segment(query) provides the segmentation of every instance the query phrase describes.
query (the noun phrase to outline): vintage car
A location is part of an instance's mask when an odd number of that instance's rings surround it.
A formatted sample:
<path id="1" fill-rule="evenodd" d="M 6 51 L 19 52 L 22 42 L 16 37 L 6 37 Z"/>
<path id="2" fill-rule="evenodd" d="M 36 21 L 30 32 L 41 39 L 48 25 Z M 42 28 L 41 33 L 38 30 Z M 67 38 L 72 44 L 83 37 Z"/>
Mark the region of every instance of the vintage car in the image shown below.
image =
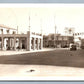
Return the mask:
<path id="1" fill-rule="evenodd" d="M 77 48 L 76 44 L 70 44 L 70 50 L 77 50 Z"/>

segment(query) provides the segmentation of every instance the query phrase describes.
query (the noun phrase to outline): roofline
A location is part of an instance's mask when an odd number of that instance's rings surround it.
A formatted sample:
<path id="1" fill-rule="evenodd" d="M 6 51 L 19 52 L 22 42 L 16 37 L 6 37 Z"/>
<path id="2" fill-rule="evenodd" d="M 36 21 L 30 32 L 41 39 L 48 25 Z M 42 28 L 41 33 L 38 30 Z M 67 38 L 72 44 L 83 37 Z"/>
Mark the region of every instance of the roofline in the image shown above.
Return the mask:
<path id="1" fill-rule="evenodd" d="M 0 24 L 0 27 L 8 29 L 16 30 L 18 29 L 11 28 L 2 24 Z"/>

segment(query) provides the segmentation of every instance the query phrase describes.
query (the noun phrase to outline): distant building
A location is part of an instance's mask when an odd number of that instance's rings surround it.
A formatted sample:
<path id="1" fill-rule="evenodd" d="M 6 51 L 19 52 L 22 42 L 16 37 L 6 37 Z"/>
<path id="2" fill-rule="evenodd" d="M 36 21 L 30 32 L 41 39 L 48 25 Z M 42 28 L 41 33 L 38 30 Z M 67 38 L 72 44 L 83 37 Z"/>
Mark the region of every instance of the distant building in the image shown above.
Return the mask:
<path id="1" fill-rule="evenodd" d="M 84 46 L 84 41 L 83 43 L 84 37 L 84 32 L 78 32 L 73 34 L 74 38 L 75 45 L 76 43 L 78 47 Z"/>
<path id="2" fill-rule="evenodd" d="M 74 37 L 72 36 L 66 36 L 58 34 L 54 35 L 56 34 L 50 34 L 48 35 L 44 35 L 43 38 L 43 47 L 69 47 L 69 44 L 74 42 Z"/>
<path id="3" fill-rule="evenodd" d="M 84 39 L 81 39 L 81 48 L 84 49 Z"/>
<path id="4" fill-rule="evenodd" d="M 28 30 L 27 34 L 17 34 L 17 29 L 10 28 L 6 26 L 2 25 L 0 25 L 0 49 L 3 50 L 13 50 L 22 49 L 29 50 L 27 51 L 38 49 L 36 50 L 42 49 L 43 43 L 43 38 L 42 34 L 38 34 L 34 32 L 35 33 L 33 33 L 29 31 Z"/>
<path id="5" fill-rule="evenodd" d="M 65 27 L 64 32 L 66 36 L 72 36 L 75 31 L 75 28 L 74 27 L 70 27 L 69 29 L 69 27 Z"/>

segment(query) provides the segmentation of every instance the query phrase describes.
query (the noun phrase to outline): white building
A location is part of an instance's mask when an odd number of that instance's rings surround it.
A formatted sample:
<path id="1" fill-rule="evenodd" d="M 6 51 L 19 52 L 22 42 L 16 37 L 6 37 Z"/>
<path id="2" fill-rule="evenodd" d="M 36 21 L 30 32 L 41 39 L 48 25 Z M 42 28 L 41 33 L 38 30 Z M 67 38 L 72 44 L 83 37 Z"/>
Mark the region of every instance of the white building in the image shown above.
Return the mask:
<path id="1" fill-rule="evenodd" d="M 11 28 L 6 26 L 2 24 L 0 24 L 0 33 L 2 36 L 3 37 L 4 34 L 16 34 L 17 33 L 17 29 Z M 9 39 L 8 38 L 4 38 L 4 44 L 3 49 L 6 49 L 8 45 L 7 45 L 9 41 L 8 42 Z M 1 39 L 0 37 L 0 50 L 2 48 L 2 44 L 3 44 L 1 41 L 2 37 Z M 11 45 L 13 45 L 12 42 L 12 38 L 11 41 Z"/>
<path id="2" fill-rule="evenodd" d="M 17 33 L 17 29 L 11 28 L 4 25 L 0 24 L 0 34 L 12 34 Z"/>
<path id="3" fill-rule="evenodd" d="M 80 48 L 82 44 L 81 45 L 81 40 L 84 39 L 84 33 L 82 32 L 78 32 L 80 33 L 76 33 L 72 34 L 74 35 L 74 41 Z"/>
<path id="4" fill-rule="evenodd" d="M 38 34 L 34 32 L 35 33 L 33 33 L 29 31 L 28 30 L 27 34 L 17 34 L 18 30 L 17 32 L 17 29 L 10 28 L 3 25 L 1 25 L 0 28 L 0 49 L 3 50 L 16 50 L 17 48 L 20 49 L 24 49 L 29 50 L 29 51 L 33 49 L 33 50 L 38 49 L 36 50 L 42 49 L 43 43 L 42 45 L 43 41 L 43 37 L 42 34 Z"/>

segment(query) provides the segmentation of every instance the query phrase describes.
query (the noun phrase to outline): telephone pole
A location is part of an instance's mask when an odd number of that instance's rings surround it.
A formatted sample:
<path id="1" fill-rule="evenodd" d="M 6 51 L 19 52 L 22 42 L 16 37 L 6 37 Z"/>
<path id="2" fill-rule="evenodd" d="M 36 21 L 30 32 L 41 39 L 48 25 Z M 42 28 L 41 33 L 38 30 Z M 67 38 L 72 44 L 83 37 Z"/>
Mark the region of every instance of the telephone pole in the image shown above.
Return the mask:
<path id="1" fill-rule="evenodd" d="M 42 19 L 40 20 L 41 28 L 41 35 L 43 33 L 42 26 Z"/>
<path id="2" fill-rule="evenodd" d="M 55 21 L 55 17 L 54 15 L 54 19 L 55 29 L 54 40 L 54 47 L 56 47 L 56 26 Z"/>
<path id="3" fill-rule="evenodd" d="M 30 30 L 30 15 L 29 17 L 29 32 Z"/>
<path id="4" fill-rule="evenodd" d="M 17 35 L 18 33 L 18 25 L 17 27 Z"/>
<path id="5" fill-rule="evenodd" d="M 55 29 L 54 40 L 54 47 L 56 47 L 56 26 L 55 24 Z"/>

